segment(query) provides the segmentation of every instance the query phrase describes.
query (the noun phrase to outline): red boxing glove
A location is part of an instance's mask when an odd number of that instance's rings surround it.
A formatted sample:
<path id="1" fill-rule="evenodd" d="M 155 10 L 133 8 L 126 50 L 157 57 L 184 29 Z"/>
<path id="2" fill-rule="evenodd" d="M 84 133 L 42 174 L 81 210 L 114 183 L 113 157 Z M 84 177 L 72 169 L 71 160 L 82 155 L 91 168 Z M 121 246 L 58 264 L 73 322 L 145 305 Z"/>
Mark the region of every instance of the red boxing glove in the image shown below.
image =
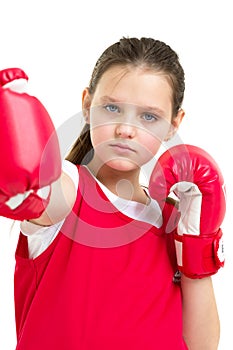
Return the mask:
<path id="1" fill-rule="evenodd" d="M 61 159 L 58 139 L 53 124 L 49 115 L 45 108 L 38 99 L 25 93 L 20 93 L 13 91 L 14 87 L 14 82 L 18 82 L 18 79 L 28 79 L 24 71 L 18 68 L 11 68 L 0 71 L 0 123 L 1 127 L 0 142 L 0 157 L 1 161 L 0 182 L 0 215 L 17 220 L 22 220 L 35 218 L 40 216 L 45 209 L 49 201 L 51 183 L 58 179 L 61 173 Z"/>
<path id="2" fill-rule="evenodd" d="M 179 270 L 188 277 L 193 278 L 201 278 L 215 274 L 224 264 L 224 260 L 221 225 L 225 215 L 226 207 L 224 181 L 220 169 L 212 157 L 202 149 L 195 146 L 182 144 L 173 147 L 164 152 L 158 160 L 151 175 L 149 189 L 151 196 L 157 200 L 162 206 L 168 195 L 173 192 L 178 197 L 180 217 L 174 237 L 176 250 L 177 262 Z"/>

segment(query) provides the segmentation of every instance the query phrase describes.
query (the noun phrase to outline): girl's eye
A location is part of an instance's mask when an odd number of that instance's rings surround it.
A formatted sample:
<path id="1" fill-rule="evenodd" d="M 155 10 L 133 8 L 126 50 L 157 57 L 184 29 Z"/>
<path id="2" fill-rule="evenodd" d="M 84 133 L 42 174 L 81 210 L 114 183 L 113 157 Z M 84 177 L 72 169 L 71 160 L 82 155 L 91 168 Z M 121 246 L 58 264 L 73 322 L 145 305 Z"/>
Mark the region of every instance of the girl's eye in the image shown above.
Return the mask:
<path id="1" fill-rule="evenodd" d="M 110 112 L 114 113 L 115 112 L 119 112 L 120 111 L 119 107 L 113 104 L 108 104 L 104 106 L 105 109 Z"/>
<path id="2" fill-rule="evenodd" d="M 158 117 L 152 114 L 151 114 L 146 113 L 142 115 L 142 119 L 145 121 L 150 122 L 157 121 L 158 119 Z"/>

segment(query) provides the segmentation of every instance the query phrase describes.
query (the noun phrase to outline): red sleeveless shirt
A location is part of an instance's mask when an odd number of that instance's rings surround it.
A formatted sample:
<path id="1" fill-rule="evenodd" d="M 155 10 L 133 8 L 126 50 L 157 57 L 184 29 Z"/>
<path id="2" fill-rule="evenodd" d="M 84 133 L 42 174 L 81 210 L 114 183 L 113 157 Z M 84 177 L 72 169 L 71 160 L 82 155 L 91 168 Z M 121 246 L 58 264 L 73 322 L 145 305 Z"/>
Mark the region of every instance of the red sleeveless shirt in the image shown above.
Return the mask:
<path id="1" fill-rule="evenodd" d="M 28 259 L 27 237 L 20 234 L 16 252 L 15 289 L 16 321 L 18 344 L 16 350 L 168 350 L 178 350 L 187 349 L 182 337 L 182 307 L 180 286 L 172 282 L 176 267 L 168 250 L 168 237 L 172 235 L 165 233 L 164 226 L 157 228 L 146 223 L 131 219 L 118 211 L 105 195 L 95 180 L 85 167 L 79 167 L 79 186 L 76 202 L 71 213 L 66 219 L 59 233 L 47 249 L 35 259 Z"/>

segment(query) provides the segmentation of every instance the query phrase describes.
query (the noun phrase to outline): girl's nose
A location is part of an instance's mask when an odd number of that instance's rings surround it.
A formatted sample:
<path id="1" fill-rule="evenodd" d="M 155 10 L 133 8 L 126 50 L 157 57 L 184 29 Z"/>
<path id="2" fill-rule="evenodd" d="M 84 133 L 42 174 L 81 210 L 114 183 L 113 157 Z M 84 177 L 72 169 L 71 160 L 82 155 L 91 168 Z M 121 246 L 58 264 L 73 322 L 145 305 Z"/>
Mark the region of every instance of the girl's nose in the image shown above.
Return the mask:
<path id="1" fill-rule="evenodd" d="M 123 138 L 127 138 L 131 139 L 134 138 L 135 134 L 135 126 L 131 125 L 132 124 L 121 123 L 116 126 L 116 135 L 119 137 Z"/>

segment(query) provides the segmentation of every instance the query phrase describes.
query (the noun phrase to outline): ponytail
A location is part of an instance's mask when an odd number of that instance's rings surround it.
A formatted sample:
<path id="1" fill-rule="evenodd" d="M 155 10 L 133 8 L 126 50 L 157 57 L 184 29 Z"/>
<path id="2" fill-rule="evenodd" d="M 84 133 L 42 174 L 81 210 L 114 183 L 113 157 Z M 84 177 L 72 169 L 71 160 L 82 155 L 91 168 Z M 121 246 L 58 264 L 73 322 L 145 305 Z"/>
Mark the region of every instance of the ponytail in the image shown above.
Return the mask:
<path id="1" fill-rule="evenodd" d="M 85 125 L 82 130 L 80 135 L 76 141 L 75 142 L 71 150 L 68 155 L 67 154 L 66 160 L 68 160 L 74 164 L 84 164 L 84 165 L 88 164 L 91 160 L 93 156 L 93 147 L 91 142 L 90 133 L 90 128 L 89 124 L 85 124 Z"/>

